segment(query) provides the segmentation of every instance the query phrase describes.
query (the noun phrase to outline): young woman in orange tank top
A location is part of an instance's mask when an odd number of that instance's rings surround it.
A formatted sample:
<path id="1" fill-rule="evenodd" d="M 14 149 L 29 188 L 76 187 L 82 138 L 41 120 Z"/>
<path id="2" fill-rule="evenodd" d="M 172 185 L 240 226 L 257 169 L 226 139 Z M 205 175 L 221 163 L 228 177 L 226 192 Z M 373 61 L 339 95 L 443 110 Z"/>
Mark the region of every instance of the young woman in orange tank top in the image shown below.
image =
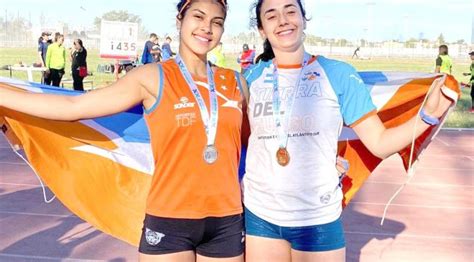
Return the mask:
<path id="1" fill-rule="evenodd" d="M 155 172 L 147 203 L 146 213 L 139 250 L 141 261 L 213 261 L 218 258 L 223 261 L 243 261 L 244 233 L 240 190 L 237 171 L 240 157 L 240 142 L 243 98 L 239 84 L 242 79 L 237 72 L 208 65 L 207 55 L 220 41 L 223 33 L 227 10 L 227 0 L 181 0 L 177 6 L 178 13 L 176 22 L 180 35 L 179 54 L 176 59 L 159 64 L 150 64 L 139 67 L 108 87 L 72 97 L 40 94 L 27 94 L 9 90 L 0 90 L 0 106 L 44 118 L 68 121 L 98 117 L 121 112 L 141 103 L 145 109 L 156 165 Z"/>

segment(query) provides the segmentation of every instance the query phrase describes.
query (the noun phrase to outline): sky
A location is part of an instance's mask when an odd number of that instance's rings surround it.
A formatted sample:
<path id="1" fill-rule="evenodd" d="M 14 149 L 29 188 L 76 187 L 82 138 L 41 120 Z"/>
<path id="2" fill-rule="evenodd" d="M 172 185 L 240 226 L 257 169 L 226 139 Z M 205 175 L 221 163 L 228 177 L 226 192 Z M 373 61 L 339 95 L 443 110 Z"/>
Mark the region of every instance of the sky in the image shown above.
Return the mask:
<path id="1" fill-rule="evenodd" d="M 345 38 L 352 41 L 356 41 L 362 38 L 377 41 L 394 39 L 401 40 L 420 37 L 434 40 L 442 33 L 448 42 L 453 42 L 463 38 L 467 43 L 471 42 L 474 21 L 474 0 L 356 0 L 304 0 L 308 17 L 312 19 L 308 24 L 306 33 L 328 38 Z M 71 0 L 0 0 L 0 16 L 4 18 L 6 12 L 9 18 L 19 15 L 28 19 L 30 17 L 33 24 L 39 24 L 39 18 L 41 14 L 47 17 L 48 24 L 56 24 L 60 21 L 66 22 L 73 28 L 92 27 L 94 18 L 112 10 L 126 10 L 131 13 L 141 16 L 145 28 L 150 32 L 154 32 L 161 36 L 176 34 L 175 20 L 177 0 Z M 226 34 L 234 35 L 240 32 L 249 32 L 250 13 L 249 9 L 254 0 L 228 0 L 230 9 L 226 23 Z"/>

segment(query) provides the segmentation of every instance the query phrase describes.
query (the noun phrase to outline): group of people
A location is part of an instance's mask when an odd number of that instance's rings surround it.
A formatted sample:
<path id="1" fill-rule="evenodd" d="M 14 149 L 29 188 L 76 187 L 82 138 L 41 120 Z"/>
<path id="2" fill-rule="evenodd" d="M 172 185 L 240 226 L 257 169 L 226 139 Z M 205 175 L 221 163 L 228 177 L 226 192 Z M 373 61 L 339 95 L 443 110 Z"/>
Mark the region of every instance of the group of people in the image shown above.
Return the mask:
<path id="1" fill-rule="evenodd" d="M 172 38 L 169 36 L 166 37 L 164 42 L 161 47 L 159 43 L 159 38 L 156 33 L 151 33 L 148 40 L 145 44 L 141 60 L 142 64 L 147 65 L 145 64 L 153 63 L 164 62 L 172 58 L 176 54 L 172 51 L 171 46 Z"/>
<path id="2" fill-rule="evenodd" d="M 343 124 L 351 126 L 366 147 L 376 156 L 385 158 L 407 146 L 412 140 L 414 128 L 418 136 L 432 126 L 439 124 L 439 119 L 451 105 L 451 101 L 442 94 L 441 85 L 437 85 L 429 97 L 421 113 L 406 123 L 394 128 L 386 129 L 378 116 L 368 90 L 353 67 L 343 62 L 307 53 L 303 43 L 304 30 L 308 20 L 301 0 L 259 0 L 255 2 L 255 23 L 265 42 L 259 63 L 246 68 L 243 74 L 209 64 L 207 54 L 220 43 L 224 30 L 228 7 L 227 0 L 181 0 L 177 5 L 177 28 L 179 32 L 179 51 L 175 58 L 139 67 L 108 87 L 73 97 L 26 93 L 0 88 L 0 106 L 45 118 L 70 121 L 113 114 L 139 104 L 143 104 L 156 166 L 148 197 L 139 251 L 141 261 L 243 261 L 245 256 L 246 261 L 345 261 L 345 241 L 341 217 L 343 196 L 336 165 L 338 140 Z M 245 175 L 241 186 L 237 177 L 242 143 L 248 140 Z M 320 92 L 315 96 L 295 96 L 300 85 L 318 85 Z M 321 77 L 301 83 L 305 72 L 321 72 Z M 179 116 L 193 117 L 190 125 L 182 126 Z M 307 120 L 304 126 L 290 125 L 295 118 Z M 62 42 L 59 36 L 56 47 L 47 52 L 59 52 Z M 51 62 L 46 66 L 59 71 L 64 68 Z M 249 133 L 241 129 L 248 117 Z M 156 55 L 150 47 L 145 55 Z M 150 42 L 157 44 L 155 36 L 151 34 Z M 308 134 L 303 136 L 295 136 L 291 134 Z M 256 110 L 264 105 L 265 110 Z"/>
<path id="3" fill-rule="evenodd" d="M 83 85 L 83 81 L 87 74 L 87 51 L 85 48 L 81 39 L 74 39 L 73 43 L 73 47 L 70 48 L 68 53 L 64 44 L 64 35 L 58 32 L 54 34 L 54 39 L 50 39 L 50 32 L 43 32 L 38 41 L 38 54 L 41 62 L 41 66 L 46 68 L 46 70 L 43 74 L 42 83 L 59 87 L 62 79 L 65 73 L 66 61 L 69 57 L 71 64 L 71 73 L 73 80 L 73 90 L 84 91 Z"/>

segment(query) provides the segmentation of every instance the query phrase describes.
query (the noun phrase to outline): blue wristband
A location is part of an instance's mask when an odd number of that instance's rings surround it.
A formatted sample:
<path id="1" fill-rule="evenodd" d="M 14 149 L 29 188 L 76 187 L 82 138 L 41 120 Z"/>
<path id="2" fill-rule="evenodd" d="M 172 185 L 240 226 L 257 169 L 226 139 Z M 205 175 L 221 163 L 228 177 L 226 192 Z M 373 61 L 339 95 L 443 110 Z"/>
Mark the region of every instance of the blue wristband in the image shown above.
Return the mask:
<path id="1" fill-rule="evenodd" d="M 427 115 L 423 107 L 420 112 L 420 116 L 423 121 L 427 124 L 433 126 L 438 125 L 440 122 L 438 118 L 431 116 Z"/>

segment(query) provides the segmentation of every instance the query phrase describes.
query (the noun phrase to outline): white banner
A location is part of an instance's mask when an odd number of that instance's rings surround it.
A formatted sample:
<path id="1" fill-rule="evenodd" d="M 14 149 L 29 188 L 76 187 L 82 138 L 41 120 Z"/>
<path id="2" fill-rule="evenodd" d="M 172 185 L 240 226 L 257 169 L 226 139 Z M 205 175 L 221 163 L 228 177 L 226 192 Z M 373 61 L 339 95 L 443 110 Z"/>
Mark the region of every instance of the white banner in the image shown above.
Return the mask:
<path id="1" fill-rule="evenodd" d="M 137 57 L 138 23 L 121 22 L 113 21 L 108 21 L 102 20 L 101 25 L 100 57 L 103 58 L 126 59 L 131 59 Z"/>

